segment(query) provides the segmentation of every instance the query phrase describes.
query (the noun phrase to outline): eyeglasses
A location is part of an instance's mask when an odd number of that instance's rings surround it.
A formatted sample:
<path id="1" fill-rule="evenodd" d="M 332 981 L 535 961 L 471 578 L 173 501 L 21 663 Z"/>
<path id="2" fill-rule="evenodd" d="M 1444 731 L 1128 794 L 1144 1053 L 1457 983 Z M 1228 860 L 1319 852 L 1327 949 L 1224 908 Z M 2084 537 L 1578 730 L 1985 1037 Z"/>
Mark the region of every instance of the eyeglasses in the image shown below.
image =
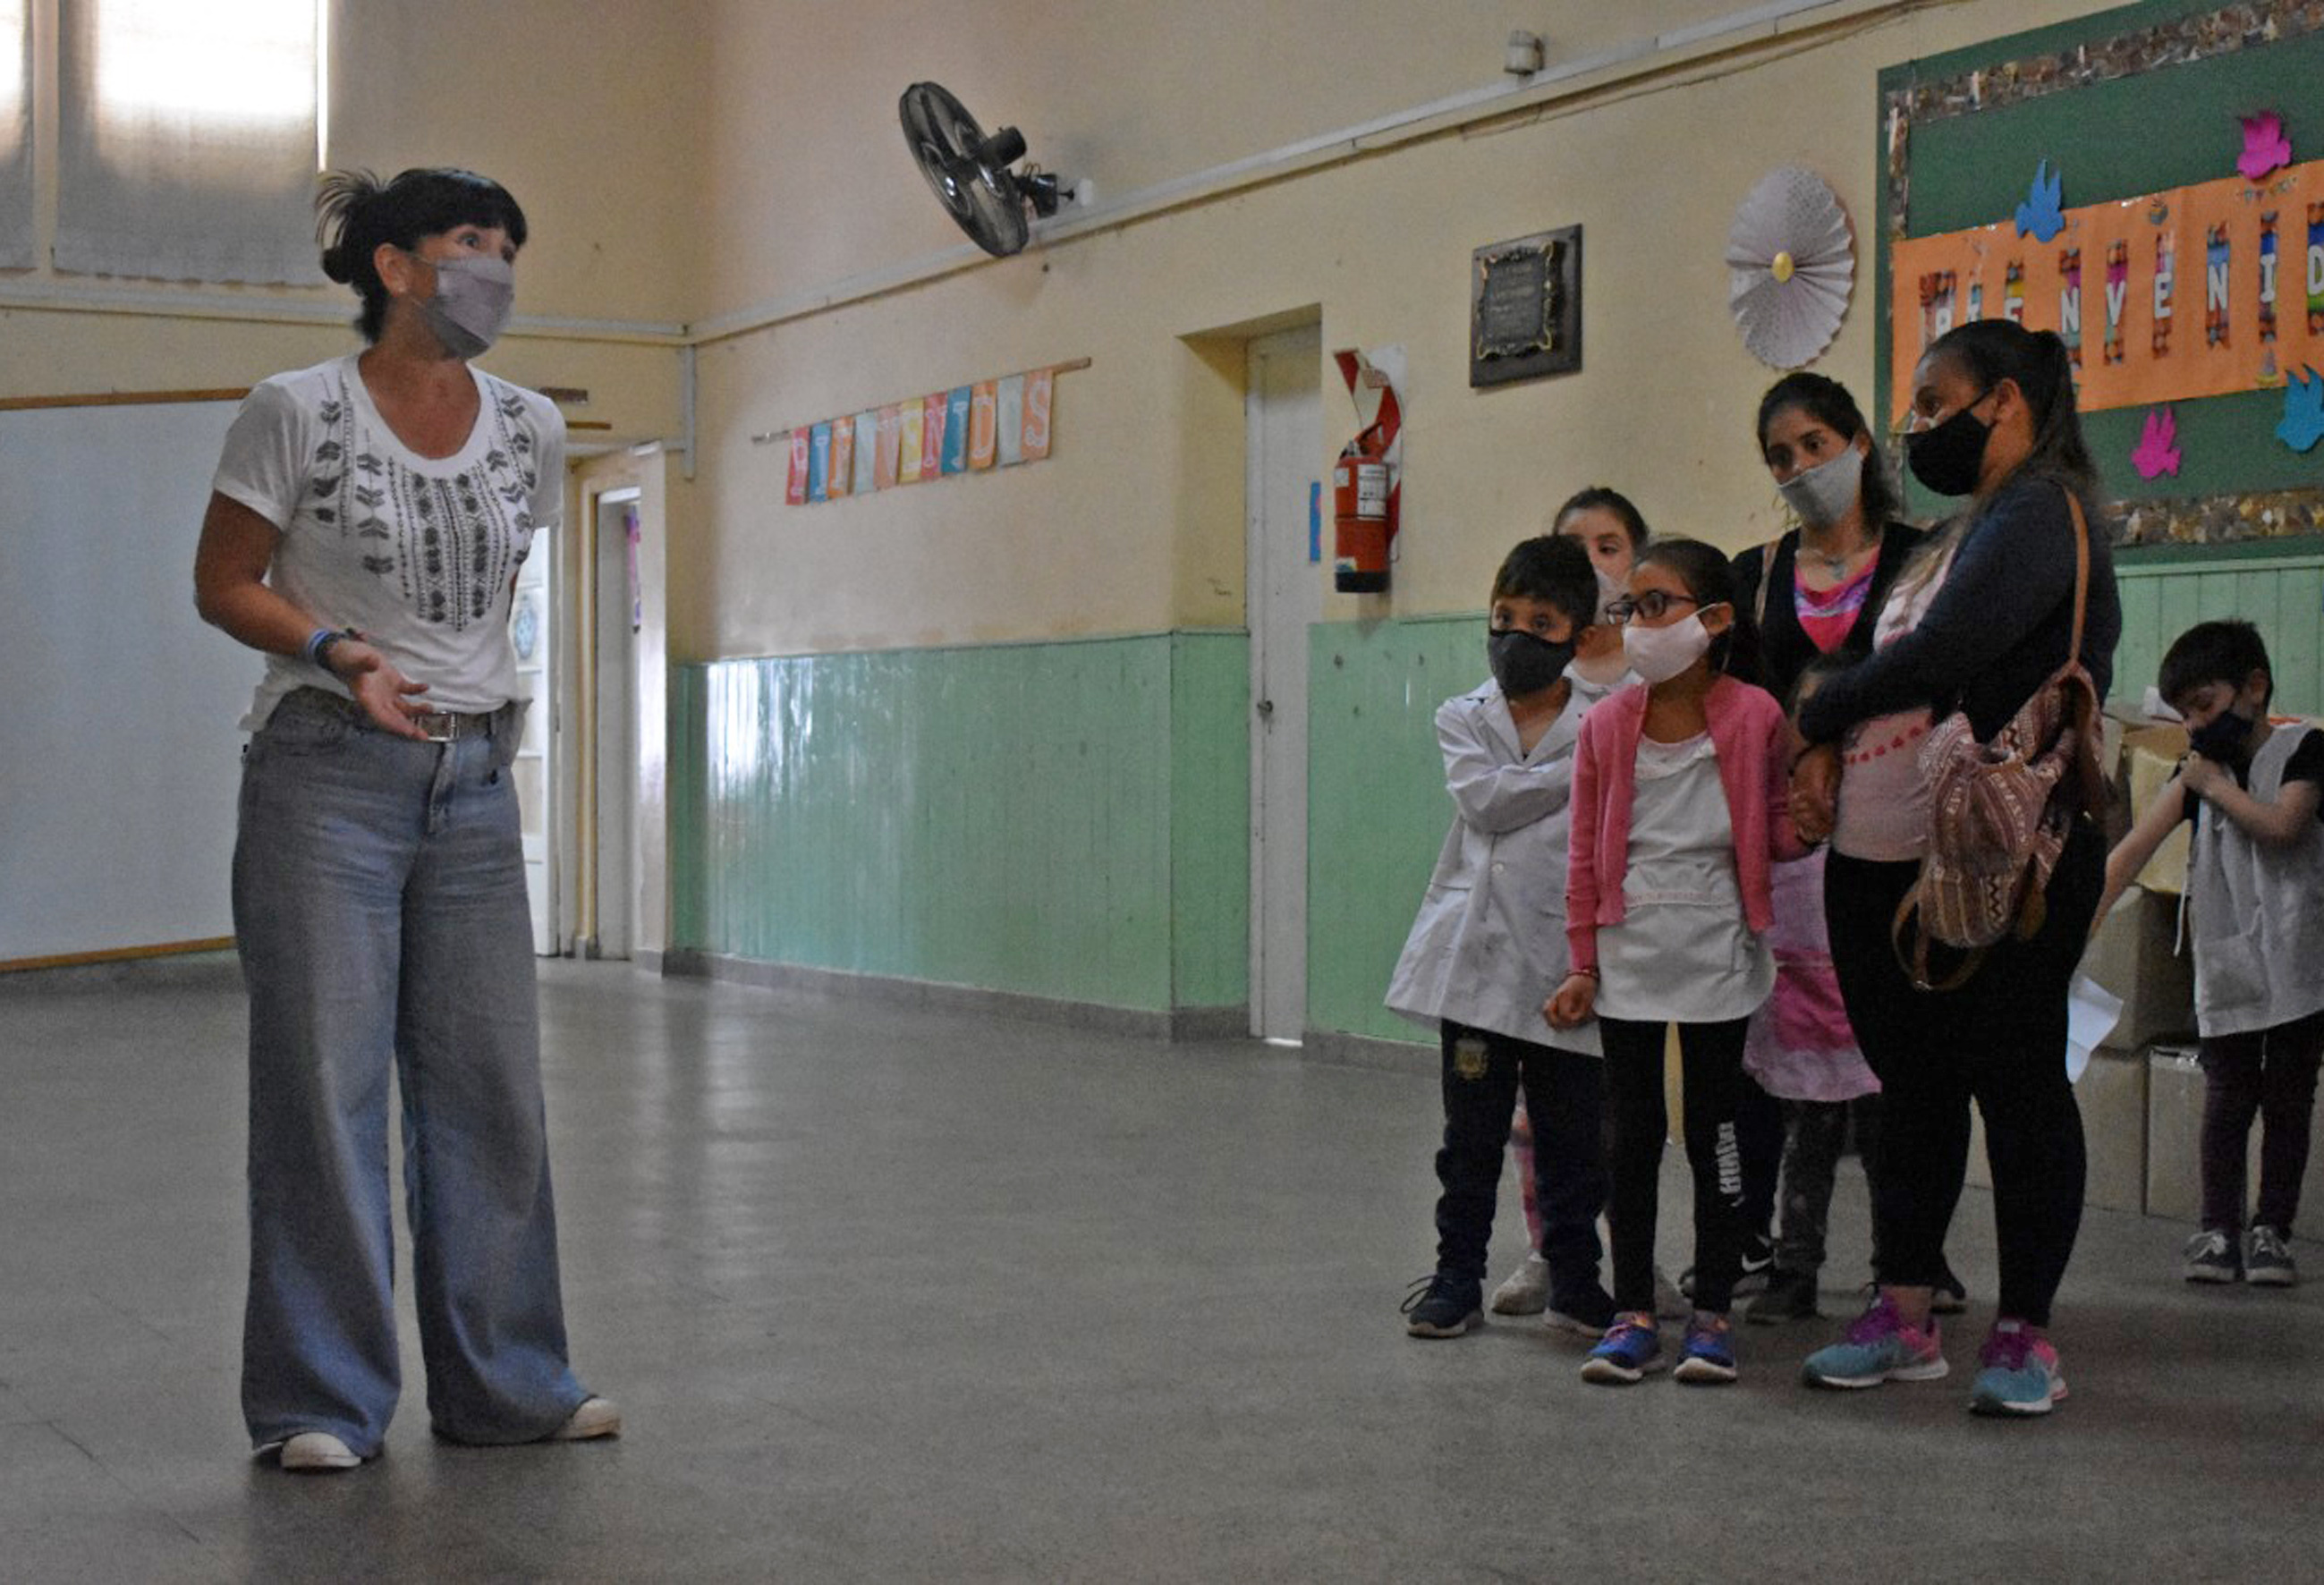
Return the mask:
<path id="1" fill-rule="evenodd" d="M 1642 616 L 1650 622 L 1659 621 L 1675 604 L 1700 605 L 1703 603 L 1692 596 L 1651 590 L 1642 595 L 1617 599 L 1608 605 L 1605 612 L 1606 620 L 1614 626 L 1625 625 L 1635 616 Z"/>

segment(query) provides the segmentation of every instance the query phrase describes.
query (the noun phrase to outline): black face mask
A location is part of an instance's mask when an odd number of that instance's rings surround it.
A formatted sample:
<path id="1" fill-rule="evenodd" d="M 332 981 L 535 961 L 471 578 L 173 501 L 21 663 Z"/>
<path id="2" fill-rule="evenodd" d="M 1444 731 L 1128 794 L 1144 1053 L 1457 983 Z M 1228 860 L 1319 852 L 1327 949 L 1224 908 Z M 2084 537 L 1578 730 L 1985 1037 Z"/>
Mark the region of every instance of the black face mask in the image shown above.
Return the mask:
<path id="1" fill-rule="evenodd" d="M 1972 409 L 1990 392 L 1990 388 L 1942 422 L 1926 429 L 1908 432 L 1903 438 L 1907 465 L 1916 479 L 1933 493 L 1944 496 L 1965 496 L 1975 491 L 1992 425 L 1975 417 Z"/>
<path id="2" fill-rule="evenodd" d="M 2239 760 L 2255 726 L 2255 721 L 2229 709 L 2222 712 L 2189 733 L 2190 747 L 2197 754 L 2218 764 L 2230 765 Z"/>
<path id="3" fill-rule="evenodd" d="M 1557 683 L 1574 657 L 1575 647 L 1572 641 L 1553 642 L 1519 629 L 1489 630 L 1488 652 L 1491 671 L 1506 696 L 1521 697 L 1537 693 Z"/>

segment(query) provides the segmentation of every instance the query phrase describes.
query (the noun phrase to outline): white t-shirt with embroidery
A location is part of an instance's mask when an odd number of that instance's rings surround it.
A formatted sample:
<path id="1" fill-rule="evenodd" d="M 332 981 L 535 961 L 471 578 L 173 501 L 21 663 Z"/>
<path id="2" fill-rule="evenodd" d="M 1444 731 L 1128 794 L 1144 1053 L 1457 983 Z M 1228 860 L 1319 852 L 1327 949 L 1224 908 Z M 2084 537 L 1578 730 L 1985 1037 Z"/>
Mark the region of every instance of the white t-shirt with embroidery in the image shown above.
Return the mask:
<path id="1" fill-rule="evenodd" d="M 229 431 L 212 487 L 272 522 L 282 533 L 268 576 L 272 586 L 328 627 L 361 630 L 408 678 L 430 685 L 420 700 L 437 711 L 490 712 L 517 696 L 516 663 L 507 628 L 512 582 L 538 531 L 558 526 L 563 504 L 564 420 L 549 399 L 472 368 L 481 408 L 466 443 L 453 456 L 426 459 L 405 447 L 378 413 L 351 355 L 269 379 L 251 391 Z M 347 696 L 337 678 L 297 657 L 271 655 L 243 729 L 257 731 L 286 694 L 304 686 Z"/>

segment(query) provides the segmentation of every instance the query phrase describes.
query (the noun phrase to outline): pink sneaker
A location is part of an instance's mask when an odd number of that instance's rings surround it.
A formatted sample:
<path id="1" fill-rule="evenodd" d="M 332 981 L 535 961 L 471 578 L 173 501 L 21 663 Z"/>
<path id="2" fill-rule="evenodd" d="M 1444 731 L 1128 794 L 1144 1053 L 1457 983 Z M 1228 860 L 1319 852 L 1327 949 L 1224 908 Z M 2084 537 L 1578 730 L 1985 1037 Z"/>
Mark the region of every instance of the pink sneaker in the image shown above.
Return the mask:
<path id="1" fill-rule="evenodd" d="M 1806 1385 L 1843 1389 L 1870 1388 L 1887 1381 L 1918 1381 L 1937 1379 L 1948 1375 L 1950 1367 L 1942 1353 L 1939 1329 L 1932 1320 L 1925 1332 L 1905 1324 L 1888 1296 L 1876 1292 L 1873 1301 L 1838 1342 L 1812 1353 L 1803 1363 L 1803 1378 Z"/>
<path id="2" fill-rule="evenodd" d="M 1997 1320 L 1980 1353 L 1981 1368 L 1973 1385 L 1970 1410 L 1980 1415 L 2022 1416 L 2045 1415 L 2068 1395 L 2056 1350 L 2043 1331 L 2016 1319 Z"/>

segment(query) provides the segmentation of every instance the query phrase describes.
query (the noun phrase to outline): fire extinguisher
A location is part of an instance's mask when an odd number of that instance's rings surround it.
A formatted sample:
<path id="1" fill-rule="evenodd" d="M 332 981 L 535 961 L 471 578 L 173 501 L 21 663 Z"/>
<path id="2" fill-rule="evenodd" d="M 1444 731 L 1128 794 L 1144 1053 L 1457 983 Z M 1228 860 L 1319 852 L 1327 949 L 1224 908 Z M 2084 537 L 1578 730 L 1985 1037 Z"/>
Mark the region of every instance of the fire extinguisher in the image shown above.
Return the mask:
<path id="1" fill-rule="evenodd" d="M 1335 530 L 1334 587 L 1342 593 L 1378 593 L 1388 588 L 1388 548 L 1390 534 L 1390 469 L 1380 451 L 1380 429 L 1377 424 L 1362 432 L 1343 449 L 1333 468 Z"/>

